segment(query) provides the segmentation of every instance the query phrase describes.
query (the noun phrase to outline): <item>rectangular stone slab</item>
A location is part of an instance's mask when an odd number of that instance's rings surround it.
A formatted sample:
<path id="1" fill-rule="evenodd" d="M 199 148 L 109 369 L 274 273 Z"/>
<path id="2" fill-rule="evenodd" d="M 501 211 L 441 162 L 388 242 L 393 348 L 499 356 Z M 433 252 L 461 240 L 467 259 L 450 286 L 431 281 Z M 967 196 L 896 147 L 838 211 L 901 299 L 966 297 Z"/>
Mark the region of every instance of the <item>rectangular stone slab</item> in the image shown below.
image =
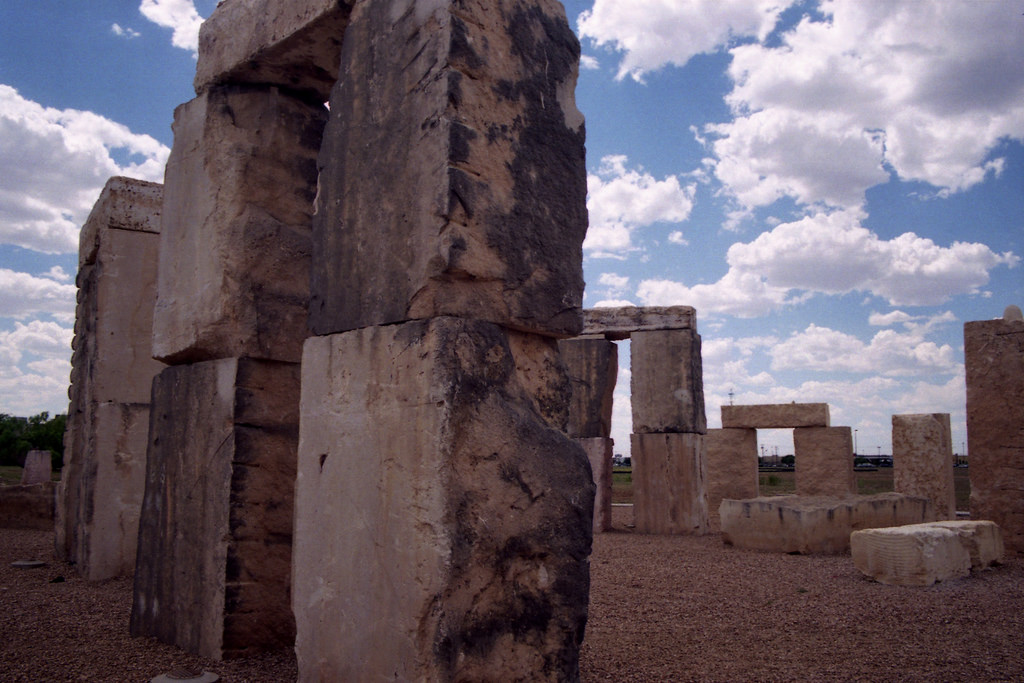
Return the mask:
<path id="1" fill-rule="evenodd" d="M 632 427 L 634 433 L 703 433 L 707 431 L 704 401 L 701 348 L 701 337 L 692 329 L 634 332 L 630 339 Z"/>
<path id="2" fill-rule="evenodd" d="M 972 569 L 983 569 L 1002 562 L 1004 557 L 1005 549 L 1000 528 L 994 522 L 987 520 L 940 520 L 929 524 L 932 526 L 950 530 L 958 534 L 960 541 L 967 550 L 970 556 Z"/>
<path id="3" fill-rule="evenodd" d="M 763 429 L 808 427 L 830 427 L 829 406 L 824 403 L 791 403 L 789 404 L 735 405 L 721 405 L 721 418 L 723 428 L 745 428 Z"/>
<path id="4" fill-rule="evenodd" d="M 932 499 L 938 519 L 956 519 L 956 508 L 953 469 L 953 454 L 949 413 L 931 414 L 892 415 L 892 435 L 894 474 L 894 490 L 899 493 Z"/>
<path id="5" fill-rule="evenodd" d="M 853 466 L 852 432 L 850 427 L 800 427 L 793 430 L 794 448 L 796 460 L 795 476 L 797 493 L 806 496 L 842 496 L 856 493 L 856 479 Z"/>
<path id="6" fill-rule="evenodd" d="M 956 532 L 926 524 L 917 524 L 890 528 L 869 529 L 852 532 L 850 541 L 852 561 L 862 573 L 883 584 L 907 586 L 929 586 L 938 581 L 943 581 L 968 576 L 971 566 L 970 556 Z"/>
<path id="7" fill-rule="evenodd" d="M 567 434 L 574 438 L 610 438 L 614 391 L 618 373 L 618 356 L 616 343 L 600 338 L 574 338 L 559 341 L 559 350 L 567 369 L 572 388 Z"/>
<path id="8" fill-rule="evenodd" d="M 696 313 L 694 308 L 689 306 L 653 307 L 634 307 L 584 309 L 583 334 L 594 335 L 601 335 L 610 340 L 620 340 L 629 339 L 631 334 L 638 331 L 696 329 Z"/>
<path id="9" fill-rule="evenodd" d="M 587 613 L 594 485 L 585 453 L 563 433 L 569 390 L 554 339 L 509 331 L 490 323 L 450 317 L 429 319 L 307 339 L 302 364 L 302 419 L 297 482 L 292 601 L 297 623 L 296 649 L 300 681 L 441 680 L 578 680 L 578 655 Z"/>
<path id="10" fill-rule="evenodd" d="M 582 243 L 587 228 L 584 125 L 574 99 L 580 47 L 557 0 L 512 0 L 500 3 L 386 1 L 355 4 L 342 48 L 342 73 L 331 97 L 331 118 L 324 135 L 314 233 L 310 327 L 318 335 L 445 315 L 487 320 L 512 328 L 557 337 L 577 336 L 581 329 Z"/>
<path id="11" fill-rule="evenodd" d="M 636 531 L 643 533 L 670 534 L 705 534 L 708 530 L 704 436 L 700 434 L 631 434 L 632 476 L 634 491 L 634 518 Z"/>
<path id="12" fill-rule="evenodd" d="M 226 359 L 166 368 L 154 381 L 145 494 L 142 507 L 130 629 L 132 634 L 149 636 L 213 659 L 252 654 L 260 650 L 291 646 L 294 638 L 294 622 L 289 603 L 293 499 L 298 433 L 299 365 L 251 359 Z"/>
<path id="13" fill-rule="evenodd" d="M 757 435 L 755 429 L 709 429 L 705 437 L 708 507 L 711 532 L 720 531 L 719 506 L 723 499 L 742 499 L 757 498 L 759 490 L 758 458 L 757 449 Z"/>

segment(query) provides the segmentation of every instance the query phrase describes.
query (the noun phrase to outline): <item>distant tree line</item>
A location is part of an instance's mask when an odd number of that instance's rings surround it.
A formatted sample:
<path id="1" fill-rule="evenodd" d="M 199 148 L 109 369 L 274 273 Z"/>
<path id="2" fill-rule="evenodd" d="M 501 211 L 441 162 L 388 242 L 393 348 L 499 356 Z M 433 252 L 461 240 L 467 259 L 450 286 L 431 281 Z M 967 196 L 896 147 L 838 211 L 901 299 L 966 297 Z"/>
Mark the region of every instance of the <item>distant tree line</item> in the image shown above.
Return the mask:
<path id="1" fill-rule="evenodd" d="M 66 414 L 60 414 L 51 418 L 48 412 L 44 412 L 27 418 L 0 414 L 0 466 L 24 466 L 27 453 L 31 450 L 48 450 L 51 454 L 53 469 L 60 469 L 63 463 L 63 440 L 66 423 Z"/>

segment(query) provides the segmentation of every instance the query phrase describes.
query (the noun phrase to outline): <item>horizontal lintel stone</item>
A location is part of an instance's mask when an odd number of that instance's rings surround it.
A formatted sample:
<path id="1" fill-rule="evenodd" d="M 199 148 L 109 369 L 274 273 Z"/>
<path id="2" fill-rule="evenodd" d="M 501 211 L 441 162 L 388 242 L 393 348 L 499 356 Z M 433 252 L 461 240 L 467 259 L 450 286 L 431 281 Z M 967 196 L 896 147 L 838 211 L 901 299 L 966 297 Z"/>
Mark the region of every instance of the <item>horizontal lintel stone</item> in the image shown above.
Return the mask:
<path id="1" fill-rule="evenodd" d="M 628 339 L 632 332 L 662 330 L 696 329 L 696 317 L 695 308 L 688 306 L 654 307 L 631 307 L 584 309 L 583 314 L 583 335 L 599 334 L 610 340 L 621 340 Z"/>
<path id="2" fill-rule="evenodd" d="M 830 427 L 829 407 L 827 403 L 791 403 L 785 404 L 735 405 L 721 406 L 722 428 L 746 428 L 763 429 L 809 427 Z"/>

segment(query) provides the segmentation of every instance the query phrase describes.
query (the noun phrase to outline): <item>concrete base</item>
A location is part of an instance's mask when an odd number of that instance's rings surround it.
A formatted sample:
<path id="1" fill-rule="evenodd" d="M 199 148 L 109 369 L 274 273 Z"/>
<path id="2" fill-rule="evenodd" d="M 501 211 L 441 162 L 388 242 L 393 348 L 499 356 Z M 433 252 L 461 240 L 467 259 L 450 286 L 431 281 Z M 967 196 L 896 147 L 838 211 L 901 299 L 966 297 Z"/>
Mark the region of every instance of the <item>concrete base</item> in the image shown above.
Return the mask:
<path id="1" fill-rule="evenodd" d="M 837 554 L 845 552 L 850 546 L 851 531 L 934 521 L 934 509 L 927 499 L 891 493 L 868 496 L 829 497 L 825 496 L 788 496 L 762 497 L 746 500 L 723 500 L 719 509 L 724 543 L 742 548 L 774 552 L 809 554 Z"/>

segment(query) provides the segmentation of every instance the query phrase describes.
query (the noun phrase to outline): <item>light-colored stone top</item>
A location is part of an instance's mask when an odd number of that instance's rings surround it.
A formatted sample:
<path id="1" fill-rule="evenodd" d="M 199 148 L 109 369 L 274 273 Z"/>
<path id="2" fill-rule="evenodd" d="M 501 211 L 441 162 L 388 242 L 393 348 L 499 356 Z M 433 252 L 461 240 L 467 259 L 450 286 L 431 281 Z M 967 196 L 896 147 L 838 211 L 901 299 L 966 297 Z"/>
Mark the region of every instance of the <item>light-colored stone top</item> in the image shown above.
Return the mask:
<path id="1" fill-rule="evenodd" d="M 163 184 L 116 176 L 108 180 L 95 204 L 80 233 L 79 260 L 79 267 L 95 262 L 100 239 L 99 233 L 102 228 L 110 228 L 155 233 L 159 234 L 163 196 Z"/>
<path id="2" fill-rule="evenodd" d="M 1002 319 L 1006 321 L 1020 321 L 1024 320 L 1024 314 L 1021 309 L 1021 308 L 1015 305 L 1009 305 L 1004 310 Z"/>
<path id="3" fill-rule="evenodd" d="M 634 307 L 584 309 L 583 313 L 584 319 L 583 335 L 600 334 L 611 340 L 627 340 L 632 332 L 642 331 L 688 329 L 696 329 L 696 317 L 695 308 L 688 306 L 654 307 Z"/>
<path id="4" fill-rule="evenodd" d="M 733 405 L 721 406 L 722 428 L 765 428 L 827 427 L 831 425 L 828 403 L 791 403 L 789 404 Z"/>
<path id="5" fill-rule="evenodd" d="M 194 86 L 198 94 L 212 85 L 231 83 L 256 83 L 273 85 L 314 92 L 325 102 L 337 77 L 341 45 L 353 0 L 225 0 L 201 26 L 199 41 L 199 54 Z"/>

